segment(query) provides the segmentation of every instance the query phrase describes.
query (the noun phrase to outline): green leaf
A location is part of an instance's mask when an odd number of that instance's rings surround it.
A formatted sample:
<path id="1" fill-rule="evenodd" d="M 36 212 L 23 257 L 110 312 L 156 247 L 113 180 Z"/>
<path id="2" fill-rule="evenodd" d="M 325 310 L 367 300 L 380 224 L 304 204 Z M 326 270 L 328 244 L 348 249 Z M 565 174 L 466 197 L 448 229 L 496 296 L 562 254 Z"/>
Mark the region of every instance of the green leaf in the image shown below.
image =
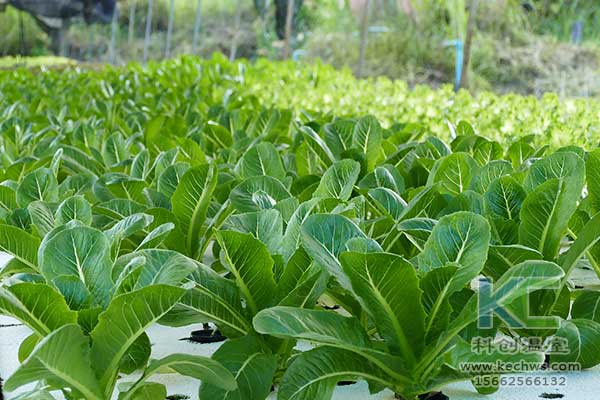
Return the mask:
<path id="1" fill-rule="evenodd" d="M 571 245 L 565 254 L 562 256 L 560 264 L 565 272 L 565 276 L 568 278 L 573 269 L 582 256 L 596 245 L 600 239 L 600 213 L 597 214 L 585 224 L 578 234 L 577 238 Z"/>
<path id="2" fill-rule="evenodd" d="M 453 280 L 453 285 L 450 291 L 458 290 L 468 283 L 480 273 L 487 258 L 490 235 L 489 223 L 482 216 L 468 212 L 458 212 L 441 218 L 434 228 L 426 244 L 422 253 L 418 255 L 419 270 L 423 273 L 452 264 L 457 265 L 459 268 Z"/>
<path id="3" fill-rule="evenodd" d="M 395 220 L 399 219 L 406 207 L 407 207 L 407 203 L 395 192 L 388 188 L 375 188 L 368 191 L 369 197 L 375 201 L 375 204 L 379 210 L 388 215 Z"/>
<path id="4" fill-rule="evenodd" d="M 127 254 L 119 258 L 115 264 L 113 272 L 113 277 L 125 269 L 125 266 L 138 257 L 143 257 L 144 261 L 135 283 L 134 290 L 144 287 L 159 284 L 178 286 L 193 272 L 197 270 L 197 264 L 189 258 L 175 251 L 162 249 L 146 249 Z"/>
<path id="5" fill-rule="evenodd" d="M 91 366 L 89 342 L 89 338 L 84 335 L 80 327 L 74 324 L 68 324 L 51 333 L 38 344 L 30 356 L 5 383 L 6 390 L 11 391 L 28 383 L 45 380 L 58 388 L 66 387 L 71 388 L 80 396 L 86 399 L 95 400 L 105 399 Z M 69 351 L 65 352 L 68 347 Z"/>
<path id="6" fill-rule="evenodd" d="M 36 271 L 38 270 L 38 257 L 37 253 L 40 245 L 40 239 L 12 225 L 4 225 L 0 224 L 0 250 L 14 257 L 27 266 Z"/>
<path id="7" fill-rule="evenodd" d="M 388 376 L 378 367 L 364 358 L 358 357 L 355 353 L 341 349 L 324 346 L 303 353 L 295 358 L 283 378 L 278 393 L 278 400 L 300 400 L 331 399 L 337 382 L 344 381 L 355 381 L 361 379 L 377 384 L 383 387 L 393 387 L 395 381 Z"/>
<path id="8" fill-rule="evenodd" d="M 324 166 L 328 167 L 334 162 L 335 158 L 334 154 L 327 144 L 313 129 L 308 126 L 303 126 L 299 129 L 304 138 L 306 144 L 310 150 L 314 153 Z"/>
<path id="9" fill-rule="evenodd" d="M 283 231 L 283 220 L 279 211 L 271 209 L 255 212 L 239 214 L 235 214 L 229 217 L 227 221 L 227 228 L 244 233 L 249 233 L 266 245 L 269 250 L 272 254 L 276 253 L 282 243 Z"/>
<path id="10" fill-rule="evenodd" d="M 63 145 L 62 147 L 63 153 L 61 157 L 62 164 L 66 169 L 71 171 L 75 174 L 79 174 L 86 173 L 97 177 L 101 175 L 105 170 L 104 166 L 93 158 L 79 149 L 73 146 Z"/>
<path id="11" fill-rule="evenodd" d="M 459 340 L 447 357 L 451 359 L 447 364 L 457 370 L 472 376 L 482 375 L 481 372 L 474 371 L 470 373 L 461 368 L 461 364 L 468 363 L 485 363 L 490 367 L 486 374 L 498 374 L 508 372 L 497 367 L 498 365 L 512 363 L 527 363 L 533 366 L 542 367 L 544 360 L 544 355 L 540 351 L 518 352 L 515 354 L 509 354 L 503 347 L 502 341 L 487 348 L 483 351 L 473 351 L 472 343 L 468 343 L 463 340 Z M 506 340 L 512 340 L 507 338 Z"/>
<path id="12" fill-rule="evenodd" d="M 557 331 L 554 338 L 558 338 L 564 340 L 566 346 L 559 346 L 558 354 L 551 354 L 551 362 L 555 362 L 566 363 L 564 362 L 578 363 L 585 369 L 594 367 L 600 363 L 600 323 L 585 319 L 573 319 L 568 321 L 563 320 L 560 327 Z M 568 354 L 559 354 L 563 351 L 567 351 Z"/>
<path id="13" fill-rule="evenodd" d="M 151 345 L 149 337 L 144 333 L 138 337 L 132 345 L 128 348 L 126 353 L 121 360 L 119 368 L 122 373 L 130 374 L 146 366 L 151 353 Z"/>
<path id="14" fill-rule="evenodd" d="M 225 342 L 214 354 L 212 358 L 221 364 L 234 375 L 237 387 L 224 388 L 223 385 L 217 386 L 210 382 L 203 382 L 200 391 L 200 398 L 220 400 L 262 400 L 266 398 L 271 390 L 273 377 L 277 367 L 277 359 L 275 355 L 265 353 L 256 335 L 249 335 L 245 337 Z"/>
<path id="15" fill-rule="evenodd" d="M 477 174 L 478 167 L 476 162 L 468 153 L 457 152 L 449 155 L 441 159 L 437 160 L 432 169 L 428 179 L 428 185 L 432 185 L 439 182 L 441 192 L 456 195 L 469 188 L 471 181 Z"/>
<path id="16" fill-rule="evenodd" d="M 327 284 L 327 276 L 321 268 L 315 264 L 311 264 L 303 273 L 289 292 L 283 292 L 281 289 L 281 284 L 278 288 L 281 300 L 279 301 L 278 305 L 283 306 L 291 306 L 303 308 L 313 308 L 319 297 L 322 295 L 326 288 Z"/>
<path id="17" fill-rule="evenodd" d="M 92 342 L 91 353 L 93 367 L 99 379 L 105 398 L 110 397 L 119 368 L 120 362 L 130 347 L 144 332 L 149 326 L 157 321 L 171 309 L 181 298 L 185 293 L 184 289 L 163 285 L 155 285 L 121 295 L 113 299 L 105 312 L 100 315 L 98 323 L 91 333 Z"/>
<path id="18" fill-rule="evenodd" d="M 362 153 L 366 156 L 369 171 L 373 170 L 378 158 L 380 151 L 380 147 L 382 140 L 382 129 L 377 119 L 372 116 L 365 116 L 357 121 L 352 136 L 352 147 L 360 149 Z"/>
<path id="19" fill-rule="evenodd" d="M 232 190 L 229 197 L 233 206 L 240 212 L 254 212 L 263 209 L 269 209 L 274 208 L 277 203 L 283 200 L 291 197 L 291 195 L 280 181 L 275 178 L 268 176 L 257 176 L 246 179 L 234 188 Z"/>
<path id="20" fill-rule="evenodd" d="M 525 189 L 529 192 L 548 181 L 555 178 L 561 180 L 569 178 L 574 182 L 574 189 L 583 185 L 585 169 L 585 165 L 582 159 L 574 153 L 568 151 L 564 152 L 557 152 L 533 163 L 529 169 L 523 183 Z"/>
<path id="21" fill-rule="evenodd" d="M 131 400 L 162 400 L 167 398 L 167 390 L 165 385 L 159 383 L 151 382 L 147 382 L 135 387 L 135 392 L 130 389 L 126 394 L 120 393 L 118 400 L 130 399 Z"/>
<path id="22" fill-rule="evenodd" d="M 426 341 L 430 342 L 435 339 L 447 328 L 452 310 L 450 299 L 452 292 L 451 284 L 458 268 L 452 264 L 444 267 L 434 269 L 430 271 L 420 280 L 419 285 L 423 292 L 422 301 L 426 314 L 425 329 Z"/>
<path id="23" fill-rule="evenodd" d="M 370 173 L 360 180 L 359 185 L 360 189 L 386 188 L 398 194 L 404 192 L 405 188 L 404 179 L 395 166 L 389 164 L 385 164 L 377 167 Z"/>
<path id="24" fill-rule="evenodd" d="M 316 342 L 359 352 L 371 350 L 370 340 L 359 320 L 353 317 L 346 317 L 330 311 L 302 309 L 293 307 L 276 306 L 262 311 L 253 318 L 253 325 L 257 332 L 284 338 L 292 337 L 297 339 Z"/>
<path id="25" fill-rule="evenodd" d="M 527 260 L 542 260 L 543 258 L 542 254 L 535 250 L 521 245 L 492 245 L 489 249 L 487 262 L 484 269 L 485 275 L 493 278 L 497 280 L 506 272 L 515 266 Z"/>
<path id="26" fill-rule="evenodd" d="M 280 250 L 286 260 L 290 258 L 301 244 L 301 234 L 302 226 L 307 218 L 309 217 L 318 205 L 320 199 L 311 199 L 299 205 L 291 217 L 287 224 L 284 236 L 282 241 Z"/>
<path id="27" fill-rule="evenodd" d="M 440 217 L 446 215 L 454 213 L 460 211 L 469 211 L 477 214 L 484 215 L 484 199 L 482 195 L 478 193 L 471 190 L 465 190 L 450 200 L 448 204 L 439 214 Z"/>
<path id="28" fill-rule="evenodd" d="M 33 351 L 35 347 L 39 342 L 42 338 L 38 333 L 33 333 L 23 340 L 19 346 L 18 353 L 18 357 L 19 363 L 23 363 L 29 356 Z"/>
<path id="29" fill-rule="evenodd" d="M 344 270 L 350 279 L 354 293 L 356 293 L 363 307 L 373 320 L 379 333 L 392 353 L 403 357 L 409 363 L 414 363 L 424 345 L 424 325 L 425 315 L 421 302 L 422 292 L 419 287 L 419 282 L 414 268 L 408 261 L 396 255 L 387 253 L 341 253 L 340 260 Z"/>
<path id="30" fill-rule="evenodd" d="M 49 204 L 45 203 L 46 202 L 36 200 L 30 203 L 27 207 L 27 209 L 31 218 L 31 221 L 40 237 L 43 237 L 52 230 L 53 230 L 55 226 L 55 222 L 53 212 Z"/>
<path id="31" fill-rule="evenodd" d="M 450 322 L 447 329 L 432 343 L 426 348 L 417 368 L 417 373 L 421 373 L 432 365 L 440 356 L 451 342 L 468 326 L 484 316 L 482 314 L 495 311 L 497 306 L 507 307 L 517 300 L 524 296 L 528 296 L 533 292 L 557 284 L 564 277 L 564 273 L 560 267 L 552 262 L 534 260 L 536 261 L 525 261 L 506 272 L 494 285 L 495 292 L 503 295 L 490 299 L 478 296 L 471 296 L 468 301 Z"/>
<path id="32" fill-rule="evenodd" d="M 170 199 L 171 199 L 176 190 L 180 183 L 181 179 L 190 168 L 189 164 L 179 162 L 166 167 L 157 180 L 157 190 L 162 193 Z"/>
<path id="33" fill-rule="evenodd" d="M 250 235 L 232 231 L 221 231 L 216 234 L 217 241 L 222 249 L 222 263 L 232 274 L 245 300 L 250 311 L 255 314 L 260 310 L 270 306 L 274 303 L 273 295 L 276 290 L 273 272 L 273 261 L 265 245 Z"/>
<path id="34" fill-rule="evenodd" d="M 503 148 L 498 142 L 492 141 L 483 140 L 479 140 L 476 144 L 473 150 L 473 156 L 476 161 L 481 165 L 485 165 L 494 160 L 497 160 L 503 158 Z"/>
<path id="35" fill-rule="evenodd" d="M 279 298 L 283 298 L 292 291 L 303 278 L 311 268 L 312 261 L 308 255 L 302 247 L 299 247 L 293 254 L 287 262 L 283 271 L 277 283 L 277 292 Z"/>
<path id="36" fill-rule="evenodd" d="M 205 164 L 190 169 L 182 177 L 172 198 L 173 212 L 178 219 L 182 228 L 186 233 L 186 237 L 188 254 L 195 258 L 199 249 L 199 241 L 204 229 L 204 225 L 208 209 L 212 195 L 217 183 L 217 173 L 216 166 Z"/>
<path id="37" fill-rule="evenodd" d="M 519 243 L 537 250 L 544 255 L 544 259 L 553 260 L 558 253 L 560 242 L 566 232 L 569 220 L 576 209 L 582 186 L 582 182 L 577 182 L 572 179 L 567 178 L 560 180 L 555 177 L 535 187 L 527 196 L 521 208 L 521 224 L 519 228 Z"/>
<path id="38" fill-rule="evenodd" d="M 256 116 L 250 123 L 247 129 L 247 133 L 252 137 L 267 137 L 271 132 L 277 124 L 281 118 L 281 114 L 278 110 L 274 109 L 266 109 L 256 115 Z"/>
<path id="39" fill-rule="evenodd" d="M 130 399 L 136 397 L 130 397 L 143 385 L 147 383 L 147 379 L 156 374 L 163 373 L 177 373 L 184 376 L 190 377 L 226 390 L 235 390 L 237 385 L 235 379 L 230 372 L 219 363 L 209 358 L 195 355 L 179 354 L 172 354 L 161 359 L 152 359 L 142 376 L 128 391 L 122 400 Z"/>
<path id="40" fill-rule="evenodd" d="M 313 197 L 334 198 L 344 201 L 348 201 L 351 197 L 352 191 L 360 173 L 360 164 L 355 161 L 346 159 L 336 162 L 326 170 L 318 186 L 313 195 Z"/>
<path id="41" fill-rule="evenodd" d="M 429 218 L 413 218 L 404 220 L 396 225 L 396 229 L 404 234 L 412 244 L 413 244 L 421 251 L 432 231 L 437 221 Z"/>
<path id="42" fill-rule="evenodd" d="M 266 142 L 262 142 L 251 148 L 245 153 L 236 166 L 236 172 L 243 180 L 255 176 L 270 176 L 282 181 L 285 179 L 286 173 L 277 150 L 273 144 Z"/>
<path id="43" fill-rule="evenodd" d="M 77 220 L 88 226 L 92 224 L 92 210 L 88 201 L 83 196 L 73 196 L 64 200 L 59 206 L 55 214 L 55 217 L 57 225 L 61 225 L 73 220 Z"/>
<path id="44" fill-rule="evenodd" d="M 136 250 L 140 250 L 146 248 L 158 247 L 166 240 L 176 227 L 175 223 L 169 222 L 162 224 L 157 226 L 141 241 Z"/>
<path id="45" fill-rule="evenodd" d="M 445 206 L 445 201 L 438 191 L 438 185 L 424 187 L 412 198 L 410 200 L 406 206 L 402 211 L 398 219 L 401 221 L 406 219 L 417 218 L 435 218 L 440 210 Z"/>
<path id="46" fill-rule="evenodd" d="M 50 281 L 60 277 L 70 276 L 75 277 L 87 287 L 93 298 L 95 304 L 104 305 L 108 303 L 109 294 L 112 287 L 111 271 L 112 263 L 110 256 L 110 246 L 107 238 L 103 233 L 93 228 L 79 226 L 77 227 L 64 229 L 53 236 L 42 245 L 39 250 L 40 270 L 46 279 Z"/>
<path id="47" fill-rule="evenodd" d="M 301 246 L 289 260 L 285 267 L 277 284 L 277 298 L 281 299 L 278 305 L 283 306 L 292 306 L 304 308 L 312 308 L 325 290 L 328 276 L 324 272 L 318 265 L 314 264 Z"/>
<path id="48" fill-rule="evenodd" d="M 198 316 L 205 321 L 210 321 L 215 323 L 223 333 L 229 337 L 237 337 L 245 335 L 251 331 L 251 323 L 246 316 L 241 304 L 240 292 L 234 282 L 228 279 L 223 278 L 207 267 L 201 265 L 196 274 L 196 286 L 187 292 L 181 300 L 179 306 L 184 310 L 187 315 Z"/>
<path id="49" fill-rule="evenodd" d="M 326 311 L 277 306 L 260 312 L 254 317 L 253 322 L 254 327 L 257 332 L 283 338 L 293 338 L 330 346 L 351 351 L 368 359 L 386 371 L 397 379 L 406 380 L 406 367 L 403 359 L 374 349 L 367 334 L 358 319 L 351 317 L 345 317 L 337 313 Z"/>
<path id="50" fill-rule="evenodd" d="M 45 284 L 39 283 L 20 283 L 10 286 L 4 286 L 0 287 L 0 313 L 10 316 L 19 320 L 40 336 L 43 337 L 62 326 L 77 322 L 77 313 L 70 310 L 64 298 L 53 288 Z"/>
<path id="51" fill-rule="evenodd" d="M 107 173 L 94 183 L 93 190 L 94 195 L 101 200 L 106 201 L 116 198 L 128 199 L 139 202 L 144 202 L 143 190 L 146 188 L 146 182 L 140 179 L 136 179 L 122 173 Z"/>
<path id="52" fill-rule="evenodd" d="M 119 243 L 120 241 L 137 233 L 144 229 L 152 223 L 154 217 L 143 213 L 135 213 L 137 214 L 129 215 L 118 221 L 109 229 L 105 231 L 105 234 L 109 239 L 111 243 Z"/>
<path id="53" fill-rule="evenodd" d="M 125 141 L 123 137 L 120 133 L 113 133 L 107 137 L 103 144 L 102 149 L 102 154 L 105 164 L 109 166 L 113 166 L 118 164 L 128 158 L 127 150 Z"/>
<path id="54" fill-rule="evenodd" d="M 513 178 L 509 176 L 503 176 L 493 181 L 489 186 L 485 194 L 485 203 L 486 209 L 491 215 L 507 219 L 518 219 L 522 204 L 526 197 L 526 193 L 519 183 Z"/>
<path id="55" fill-rule="evenodd" d="M 585 319 L 594 321 L 600 323 L 600 293 L 593 291 L 583 291 L 575 300 L 572 305 L 571 312 L 571 317 L 574 319 Z"/>
<path id="56" fill-rule="evenodd" d="M 497 305 L 509 307 L 511 304 L 517 319 L 523 316 L 519 314 L 519 307 L 525 304 L 528 297 L 534 292 L 541 289 L 555 285 L 564 277 L 564 272 L 555 263 L 541 260 L 528 260 L 508 270 L 499 280 L 494 283 L 494 291 L 503 295 L 496 299 L 480 297 L 478 299 L 480 313 L 491 305 L 495 300 Z M 525 311 L 524 317 L 529 318 L 529 306 Z M 520 320 L 521 324 L 527 324 L 527 320 Z M 476 299 L 474 296 L 471 300 Z"/>
<path id="57" fill-rule="evenodd" d="M 507 152 L 507 156 L 511 161 L 514 167 L 517 168 L 523 164 L 526 160 L 534 154 L 535 150 L 534 148 L 523 140 L 519 140 L 511 144 Z"/>
<path id="58" fill-rule="evenodd" d="M 502 160 L 495 160 L 483 166 L 479 171 L 477 175 L 473 178 L 471 185 L 472 189 L 479 193 L 484 193 L 492 182 L 496 179 L 509 174 L 513 171 L 512 165 L 508 161 Z"/>
<path id="59" fill-rule="evenodd" d="M 590 200 L 590 204 L 594 212 L 600 212 L 600 148 L 588 153 L 585 163 L 586 181 Z"/>
<path id="60" fill-rule="evenodd" d="M 50 203 L 58 201 L 59 195 L 58 183 L 52 171 L 47 168 L 40 168 L 26 175 L 19 185 L 16 191 L 16 201 L 19 206 L 25 208 L 32 202 L 38 200 L 45 201 Z"/>
<path id="61" fill-rule="evenodd" d="M 8 216 L 13 210 L 18 208 L 16 200 L 16 195 L 14 190 L 6 186 L 0 185 L 0 217 L 2 220 L 6 220 Z"/>
<path id="62" fill-rule="evenodd" d="M 35 389 L 33 390 L 24 392 L 12 398 L 12 400 L 55 400 L 55 397 L 51 393 L 46 390 L 40 389 Z"/>
<path id="63" fill-rule="evenodd" d="M 362 238 L 366 237 L 364 233 L 350 220 L 344 216 L 333 214 L 315 214 L 308 217 L 302 226 L 302 244 L 305 250 L 315 262 L 325 268 L 332 275 L 336 277 L 342 286 L 347 289 L 352 288 L 348 278 L 343 272 L 338 257 L 342 251 L 346 250 L 345 246 L 347 241 L 355 237 Z"/>
<path id="64" fill-rule="evenodd" d="M 352 138 L 355 125 L 355 121 L 350 119 L 336 119 L 335 121 L 325 124 L 323 128 L 325 141 L 336 158 L 340 158 L 341 153 L 349 149 L 352 145 Z"/>
<path id="65" fill-rule="evenodd" d="M 134 158 L 131 167 L 130 171 L 130 175 L 134 178 L 145 180 L 151 172 L 150 159 L 150 155 L 148 150 L 144 149 L 137 154 Z"/>
<path id="66" fill-rule="evenodd" d="M 233 138 L 231 133 L 229 130 L 213 121 L 208 121 L 206 128 L 204 141 L 206 142 L 205 145 L 206 149 L 209 153 L 213 153 L 220 149 L 225 149 L 229 147 L 233 144 Z"/>

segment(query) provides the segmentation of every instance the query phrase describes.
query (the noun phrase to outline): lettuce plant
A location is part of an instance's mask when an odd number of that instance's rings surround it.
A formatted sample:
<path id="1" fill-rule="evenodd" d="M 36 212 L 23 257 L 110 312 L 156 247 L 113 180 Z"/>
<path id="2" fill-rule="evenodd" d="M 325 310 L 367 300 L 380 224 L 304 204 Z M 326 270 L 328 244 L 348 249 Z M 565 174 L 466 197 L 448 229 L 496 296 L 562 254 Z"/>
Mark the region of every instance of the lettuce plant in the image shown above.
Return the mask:
<path id="1" fill-rule="evenodd" d="M 387 387 L 405 398 L 415 398 L 420 394 L 435 390 L 450 382 L 475 376 L 460 367 L 461 363 L 477 360 L 527 361 L 541 365 L 544 355 L 539 353 L 507 355 L 495 350 L 486 355 L 476 353 L 460 335 L 475 327 L 480 313 L 488 311 L 479 304 L 477 295 L 465 287 L 483 268 L 489 244 L 489 226 L 483 217 L 467 212 L 459 212 L 443 218 L 437 224 L 420 255 L 417 268 L 403 257 L 372 248 L 368 253 L 343 250 L 353 239 L 348 237 L 349 221 L 340 216 L 315 217 L 323 219 L 320 224 L 326 231 L 327 243 L 315 242 L 314 237 L 304 241 L 307 252 L 336 277 L 342 287 L 356 299 L 364 313 L 348 317 L 337 313 L 278 306 L 259 312 L 252 323 L 259 333 L 312 342 L 316 347 L 295 357 L 281 382 L 278 399 L 330 398 L 337 382 L 344 380 L 365 379 L 373 393 Z M 565 273 L 557 264 L 544 261 L 526 261 L 511 269 L 496 282 L 496 289 L 504 294 L 498 305 L 506 306 L 536 290 L 542 289 L 559 281 Z M 497 331 L 493 329 L 480 334 L 492 335 Z M 355 230 L 354 239 L 361 237 Z"/>
<path id="2" fill-rule="evenodd" d="M 228 389 L 210 382 L 203 382 L 200 393 L 202 398 L 227 398 L 262 399 L 269 394 L 274 381 L 278 381 L 293 351 L 295 340 L 279 340 L 273 337 L 257 334 L 252 325 L 252 318 L 261 311 L 275 305 L 290 306 L 309 309 L 313 307 L 326 286 L 326 277 L 319 268 L 314 265 L 304 251 L 300 248 L 280 270 L 264 244 L 250 234 L 233 231 L 219 231 L 217 235 L 217 242 L 221 248 L 221 260 L 230 278 L 223 277 L 202 264 L 194 274 L 194 286 L 183 295 L 175 309 L 163 319 L 163 323 L 179 325 L 194 322 L 214 322 L 222 333 L 229 338 L 214 354 L 213 359 L 221 363 L 236 377 L 237 387 Z"/>
<path id="3" fill-rule="evenodd" d="M 174 251 L 161 249 L 139 249 L 113 259 L 114 249 L 135 227 L 140 228 L 139 219 L 125 219 L 106 232 L 87 226 L 78 219 L 56 227 L 46 234 L 39 246 L 38 256 L 16 249 L 23 261 L 29 259 L 28 272 L 13 274 L 0 289 L 0 312 L 18 319 L 31 329 L 32 333 L 20 346 L 19 355 L 22 365 L 6 382 L 6 390 L 12 390 L 31 382 L 41 382 L 40 390 L 47 392 L 59 390 L 69 399 L 111 399 L 115 391 L 119 374 L 142 370 L 142 377 L 131 384 L 119 388 L 119 398 L 164 398 L 165 389 L 163 385 L 147 382 L 148 378 L 159 372 L 172 371 L 209 382 L 219 388 L 233 390 L 236 386 L 233 376 L 220 364 L 208 358 L 181 354 L 173 355 L 160 360 L 150 360 L 150 340 L 144 331 L 170 311 L 187 292 L 181 285 L 198 266 L 194 261 Z M 19 243 L 25 249 L 34 243 Z M 66 345 L 72 350 L 65 353 Z"/>

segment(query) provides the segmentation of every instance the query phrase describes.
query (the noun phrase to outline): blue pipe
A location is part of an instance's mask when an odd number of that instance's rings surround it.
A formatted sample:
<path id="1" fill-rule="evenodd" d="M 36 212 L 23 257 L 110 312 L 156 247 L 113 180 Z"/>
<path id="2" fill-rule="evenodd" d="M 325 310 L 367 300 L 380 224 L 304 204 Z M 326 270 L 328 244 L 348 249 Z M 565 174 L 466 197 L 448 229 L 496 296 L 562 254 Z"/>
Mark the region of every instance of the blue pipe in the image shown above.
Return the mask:
<path id="1" fill-rule="evenodd" d="M 462 73 L 464 56 L 464 48 L 462 40 L 450 40 L 444 42 L 444 46 L 451 46 L 455 47 L 455 77 L 454 88 L 456 92 L 460 86 Z"/>

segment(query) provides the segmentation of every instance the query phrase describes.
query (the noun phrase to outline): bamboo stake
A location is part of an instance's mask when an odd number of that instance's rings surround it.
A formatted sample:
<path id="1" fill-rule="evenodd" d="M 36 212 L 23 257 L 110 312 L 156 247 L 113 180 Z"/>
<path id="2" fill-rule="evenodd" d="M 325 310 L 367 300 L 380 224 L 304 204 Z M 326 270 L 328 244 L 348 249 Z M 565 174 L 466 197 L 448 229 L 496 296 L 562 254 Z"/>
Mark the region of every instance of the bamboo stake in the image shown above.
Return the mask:
<path id="1" fill-rule="evenodd" d="M 230 51 L 229 60 L 234 61 L 236 57 L 238 44 L 237 41 L 239 33 L 241 22 L 241 17 L 242 7 L 239 1 L 236 9 L 235 20 L 235 25 L 234 27 L 235 31 L 232 37 L 232 41 Z"/>
<path id="2" fill-rule="evenodd" d="M 166 41 L 165 56 L 166 59 L 170 58 L 171 52 L 171 45 L 173 28 L 174 18 L 175 4 L 175 0 L 170 0 L 170 4 L 168 24 Z"/>
<path id="3" fill-rule="evenodd" d="M 149 53 L 150 37 L 151 35 L 152 23 L 153 1 L 154 0 L 148 0 L 148 9 L 146 19 L 146 26 L 144 44 L 144 49 L 143 60 L 144 64 L 147 62 Z"/>
<path id="4" fill-rule="evenodd" d="M 471 0 L 469 7 L 469 13 L 467 25 L 467 29 L 465 41 L 463 63 L 461 77 L 459 87 L 468 87 L 468 73 L 470 61 L 470 57 L 473 34 L 476 16 L 477 6 L 478 0 Z"/>
<path id="5" fill-rule="evenodd" d="M 357 71 L 357 75 L 362 78 L 366 48 L 368 28 L 370 7 L 371 0 L 366 0 L 363 11 L 361 22 L 360 41 L 359 58 Z"/>
<path id="6" fill-rule="evenodd" d="M 286 17 L 285 32 L 284 46 L 283 53 L 283 59 L 289 59 L 291 52 L 291 48 L 290 44 L 293 26 L 294 6 L 295 8 L 294 0 L 288 0 L 287 3 Z"/>
<path id="7" fill-rule="evenodd" d="M 114 8 L 111 29 L 111 39 L 109 49 L 109 64 L 115 64 L 116 60 L 116 39 L 118 27 L 118 8 L 116 7 Z"/>
<path id="8" fill-rule="evenodd" d="M 136 4 L 136 0 L 130 0 L 131 2 L 129 16 L 128 37 L 128 45 L 131 49 L 133 42 L 135 31 L 135 22 Z"/>
<path id="9" fill-rule="evenodd" d="M 87 60 L 91 62 L 93 58 L 93 48 L 95 39 L 94 38 L 94 26 L 95 25 L 92 24 L 88 25 L 88 43 L 87 56 Z M 62 28 L 61 30 L 61 35 L 62 33 Z"/>
<path id="10" fill-rule="evenodd" d="M 198 2 L 196 12 L 194 29 L 193 33 L 192 48 L 192 54 L 196 55 L 197 49 L 199 36 L 201 24 L 202 16 L 202 0 L 198 0 Z"/>

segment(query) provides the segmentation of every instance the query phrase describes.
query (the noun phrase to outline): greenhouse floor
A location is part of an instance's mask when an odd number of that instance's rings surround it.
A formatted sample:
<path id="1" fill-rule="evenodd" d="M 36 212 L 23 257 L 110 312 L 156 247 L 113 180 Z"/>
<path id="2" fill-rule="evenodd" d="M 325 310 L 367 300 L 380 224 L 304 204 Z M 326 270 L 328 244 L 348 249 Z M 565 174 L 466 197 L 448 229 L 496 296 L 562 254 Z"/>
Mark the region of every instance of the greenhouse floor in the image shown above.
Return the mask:
<path id="1" fill-rule="evenodd" d="M 528 386 L 524 387 L 504 387 L 495 394 L 488 396 L 478 395 L 468 382 L 453 384 L 446 387 L 442 392 L 452 399 L 460 400 L 477 399 L 502 400 L 531 400 L 543 398 L 559 398 L 571 400 L 590 400 L 597 399 L 600 391 L 600 366 L 583 372 L 566 374 L 566 386 L 554 387 Z M 209 344 L 199 344 L 180 339 L 188 337 L 193 327 L 169 328 L 156 325 L 149 329 L 148 334 L 153 345 L 152 350 L 152 358 L 160 358 L 172 353 L 185 353 L 209 356 L 219 347 L 219 343 Z M 6 379 L 18 367 L 17 350 L 22 340 L 29 335 L 30 330 L 13 319 L 0 316 L 0 376 Z M 165 384 L 168 389 L 169 395 L 180 394 L 189 396 L 191 400 L 197 398 L 199 383 L 188 378 L 173 374 L 167 374 L 151 380 Z M 368 399 L 387 400 L 395 399 L 390 391 L 385 391 L 372 396 L 368 394 L 367 384 L 361 382 L 354 385 L 338 387 L 334 396 L 334 400 L 364 400 Z M 29 386 L 17 391 L 9 393 L 4 393 L 5 399 L 9 400 L 33 387 Z M 273 394 L 268 400 L 277 398 Z M 137 376 L 131 376 L 133 381 Z"/>

